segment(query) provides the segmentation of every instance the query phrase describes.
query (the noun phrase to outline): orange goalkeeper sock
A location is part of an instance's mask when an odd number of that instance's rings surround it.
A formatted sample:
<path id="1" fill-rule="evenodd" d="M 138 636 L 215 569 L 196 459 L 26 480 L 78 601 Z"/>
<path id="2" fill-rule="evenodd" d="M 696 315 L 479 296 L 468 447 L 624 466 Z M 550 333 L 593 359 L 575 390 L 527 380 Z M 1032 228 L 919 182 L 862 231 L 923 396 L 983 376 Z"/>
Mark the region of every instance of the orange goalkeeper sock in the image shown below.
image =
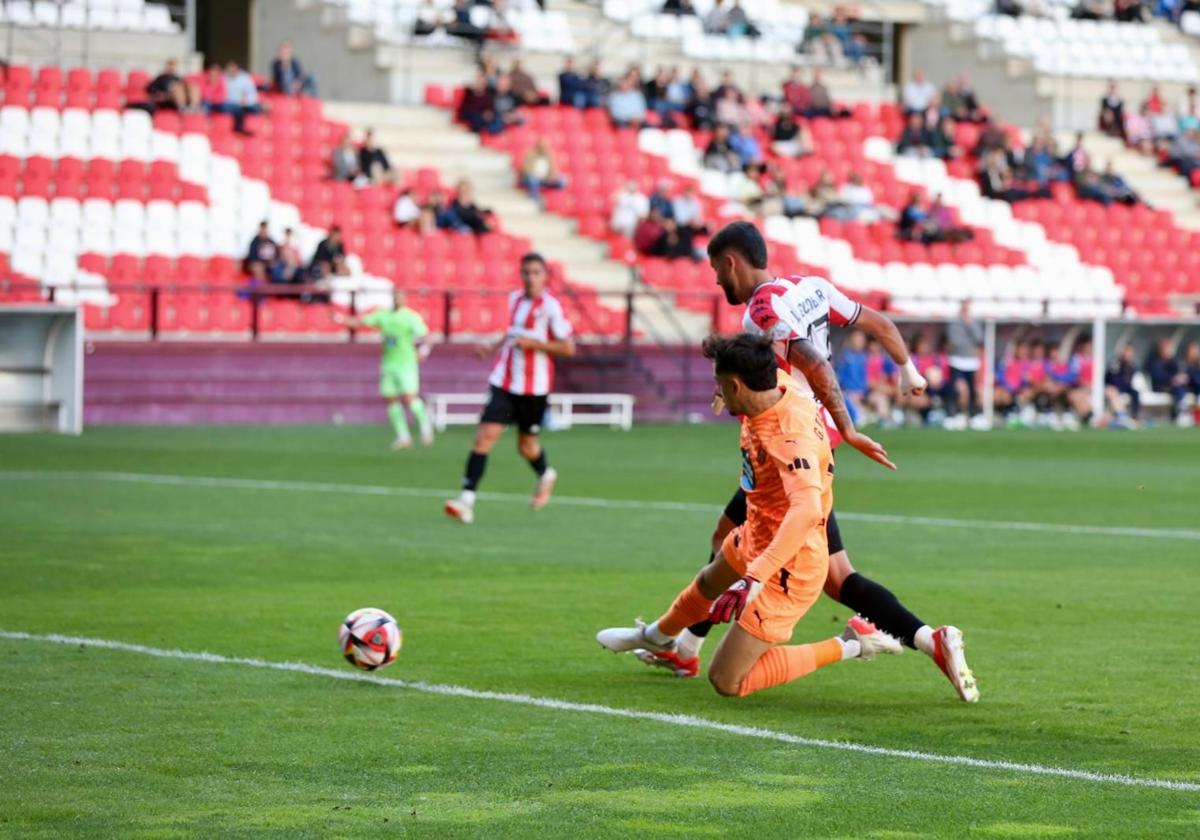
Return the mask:
<path id="1" fill-rule="evenodd" d="M 754 692 L 780 685 L 803 677 L 822 667 L 841 661 L 843 648 L 837 637 L 822 642 L 793 646 L 771 648 L 756 661 L 741 683 L 738 696 L 743 697 Z"/>
<path id="2" fill-rule="evenodd" d="M 713 599 L 705 598 L 694 579 L 677 597 L 669 609 L 652 627 L 664 636 L 674 638 L 684 629 L 707 617 Z"/>

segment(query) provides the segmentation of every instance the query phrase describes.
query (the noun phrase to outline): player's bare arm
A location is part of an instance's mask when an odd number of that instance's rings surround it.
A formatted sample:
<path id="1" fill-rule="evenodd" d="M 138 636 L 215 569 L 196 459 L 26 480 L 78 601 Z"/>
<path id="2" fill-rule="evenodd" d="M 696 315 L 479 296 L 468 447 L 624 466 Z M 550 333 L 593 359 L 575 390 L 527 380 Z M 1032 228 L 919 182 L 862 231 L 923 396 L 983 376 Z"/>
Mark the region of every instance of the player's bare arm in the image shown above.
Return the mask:
<path id="1" fill-rule="evenodd" d="M 330 309 L 330 319 L 335 323 L 346 328 L 355 330 L 362 329 L 366 326 L 362 320 L 355 316 L 348 316 L 334 309 Z"/>
<path id="2" fill-rule="evenodd" d="M 888 459 L 886 449 L 880 444 L 869 437 L 857 431 L 851 418 L 833 368 L 816 346 L 805 339 L 796 339 L 789 344 L 789 360 L 805 377 L 817 398 L 828 411 L 838 429 L 847 443 L 871 459 L 894 471 L 897 466 Z"/>
<path id="3" fill-rule="evenodd" d="M 878 340 L 891 359 L 900 368 L 901 390 L 914 396 L 923 393 L 927 386 L 927 382 L 912 362 L 906 345 L 895 323 L 884 315 L 870 307 L 860 304 L 861 308 L 855 325 L 871 336 Z"/>
<path id="4" fill-rule="evenodd" d="M 515 340 L 515 346 L 520 349 L 538 351 L 557 357 L 569 357 L 575 354 L 576 348 L 573 340 L 567 339 L 542 341 L 537 339 L 526 337 L 522 337 Z"/>

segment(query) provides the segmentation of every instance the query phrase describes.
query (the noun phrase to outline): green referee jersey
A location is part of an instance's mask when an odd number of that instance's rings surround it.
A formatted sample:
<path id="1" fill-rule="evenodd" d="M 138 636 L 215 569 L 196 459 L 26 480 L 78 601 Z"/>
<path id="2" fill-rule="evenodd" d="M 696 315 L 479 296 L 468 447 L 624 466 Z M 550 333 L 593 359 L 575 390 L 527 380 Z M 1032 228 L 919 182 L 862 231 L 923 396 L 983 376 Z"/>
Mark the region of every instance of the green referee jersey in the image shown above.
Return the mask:
<path id="1" fill-rule="evenodd" d="M 428 334 L 428 328 L 421 316 L 411 308 L 404 307 L 393 310 L 378 310 L 369 314 L 362 319 L 363 323 L 376 329 L 380 332 L 382 339 L 381 370 L 407 370 L 416 368 L 418 361 L 416 341 Z"/>

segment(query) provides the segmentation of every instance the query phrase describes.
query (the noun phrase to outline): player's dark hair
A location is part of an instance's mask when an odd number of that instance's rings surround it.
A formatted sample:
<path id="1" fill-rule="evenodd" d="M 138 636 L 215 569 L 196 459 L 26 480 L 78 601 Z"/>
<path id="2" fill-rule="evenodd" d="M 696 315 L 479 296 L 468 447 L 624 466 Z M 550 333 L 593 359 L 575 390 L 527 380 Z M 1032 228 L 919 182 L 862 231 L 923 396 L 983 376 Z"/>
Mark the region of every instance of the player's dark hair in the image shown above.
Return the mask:
<path id="1" fill-rule="evenodd" d="M 711 239 L 707 247 L 709 257 L 716 257 L 728 250 L 733 250 L 740 254 L 755 269 L 766 269 L 768 262 L 768 252 L 766 243 L 762 235 L 752 223 L 737 220 L 725 226 Z"/>
<path id="2" fill-rule="evenodd" d="M 541 264 L 543 268 L 549 271 L 549 267 L 544 257 L 538 252 L 531 251 L 524 254 L 520 260 L 520 265 L 523 266 L 530 263 L 537 263 Z"/>
<path id="3" fill-rule="evenodd" d="M 770 340 L 764 337 L 744 333 L 732 337 L 710 336 L 703 341 L 702 348 L 705 357 L 714 361 L 716 374 L 734 374 L 750 389 L 756 391 L 767 391 L 777 386 L 777 364 L 774 349 Z"/>

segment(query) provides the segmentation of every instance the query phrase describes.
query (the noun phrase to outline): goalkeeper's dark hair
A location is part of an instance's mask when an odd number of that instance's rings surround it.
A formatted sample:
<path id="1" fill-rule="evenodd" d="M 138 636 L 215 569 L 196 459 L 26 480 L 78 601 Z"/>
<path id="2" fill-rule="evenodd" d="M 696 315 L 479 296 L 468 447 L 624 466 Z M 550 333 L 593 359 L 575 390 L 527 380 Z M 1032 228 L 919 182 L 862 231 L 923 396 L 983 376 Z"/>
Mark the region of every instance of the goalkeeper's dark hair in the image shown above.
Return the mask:
<path id="1" fill-rule="evenodd" d="M 703 341 L 702 348 L 705 357 L 714 361 L 716 374 L 734 374 L 752 391 L 767 391 L 777 387 L 778 382 L 776 357 L 771 341 L 765 337 L 742 333 L 732 337 L 710 336 Z"/>
<path id="2" fill-rule="evenodd" d="M 745 221 L 736 221 L 725 226 L 711 239 L 707 247 L 709 258 L 719 256 L 727 250 L 734 250 L 756 269 L 766 269 L 768 262 L 768 249 L 763 236 L 753 224 Z"/>

